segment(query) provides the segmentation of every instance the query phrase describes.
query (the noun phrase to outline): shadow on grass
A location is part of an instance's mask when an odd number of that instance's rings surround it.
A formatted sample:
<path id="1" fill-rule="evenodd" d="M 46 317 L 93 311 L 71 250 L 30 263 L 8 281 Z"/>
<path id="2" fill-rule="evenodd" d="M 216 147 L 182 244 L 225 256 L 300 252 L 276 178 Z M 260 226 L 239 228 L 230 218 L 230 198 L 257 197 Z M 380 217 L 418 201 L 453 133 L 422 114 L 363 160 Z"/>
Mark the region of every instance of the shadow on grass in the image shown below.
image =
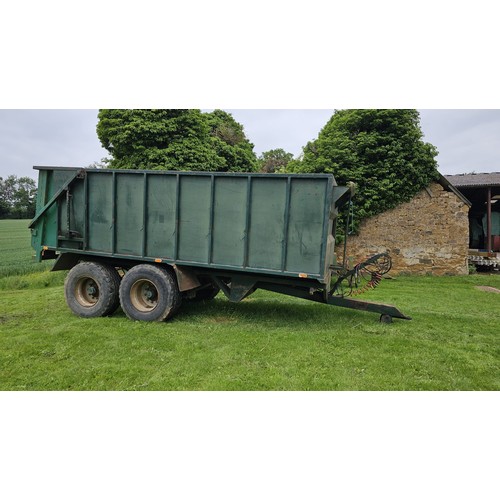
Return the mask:
<path id="1" fill-rule="evenodd" d="M 219 298 L 211 301 L 183 304 L 174 321 L 185 322 L 192 322 L 196 320 L 209 323 L 247 323 L 252 324 L 257 322 L 276 327 L 288 326 L 292 323 L 296 323 L 302 326 L 321 324 L 327 322 L 334 323 L 338 321 L 377 322 L 379 317 L 375 314 L 361 313 L 353 310 L 343 309 L 322 304 L 308 303 L 304 301 L 284 302 L 278 300 L 252 299 L 246 300 L 239 303 L 232 303 L 223 298 Z"/>

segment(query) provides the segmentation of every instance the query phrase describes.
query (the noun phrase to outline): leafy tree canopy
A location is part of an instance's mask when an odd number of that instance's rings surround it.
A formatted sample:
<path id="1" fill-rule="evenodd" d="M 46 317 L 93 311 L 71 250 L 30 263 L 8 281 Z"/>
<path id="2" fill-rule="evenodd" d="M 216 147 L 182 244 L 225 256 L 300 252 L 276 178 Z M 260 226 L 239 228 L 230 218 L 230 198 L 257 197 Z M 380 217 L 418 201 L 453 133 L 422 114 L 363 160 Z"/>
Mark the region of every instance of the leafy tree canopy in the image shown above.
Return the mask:
<path id="1" fill-rule="evenodd" d="M 242 126 L 234 120 L 231 115 L 221 110 L 216 110 L 211 113 L 202 113 L 198 110 L 163 109 L 155 110 L 130 109 L 108 109 L 99 111 L 97 130 L 97 134 L 103 146 L 112 155 L 108 167 L 115 168 L 207 171 L 253 171 L 256 167 L 257 162 L 252 145 L 245 136 Z"/>
<path id="2" fill-rule="evenodd" d="M 361 220 L 387 210 L 409 200 L 438 177 L 436 157 L 437 151 L 434 146 L 423 141 L 423 134 L 421 130 L 418 111 L 410 109 L 350 109 L 336 111 L 332 117 L 322 130 L 316 140 L 308 143 L 304 148 L 302 161 L 294 161 L 290 167 L 293 171 L 310 173 L 319 172 L 333 173 L 339 186 L 351 181 L 357 184 L 354 216 L 355 230 Z"/>
<path id="3" fill-rule="evenodd" d="M 221 110 L 214 110 L 212 113 L 204 114 L 207 119 L 210 129 L 210 134 L 211 142 L 218 156 L 226 160 L 226 171 L 254 171 L 257 167 L 257 161 L 256 156 L 253 150 L 254 145 L 246 138 L 244 131 L 243 126 L 234 119 L 231 114 Z"/>
<path id="4" fill-rule="evenodd" d="M 259 158 L 259 165 L 262 172 L 268 173 L 272 173 L 281 171 L 285 171 L 288 165 L 293 159 L 293 154 L 287 152 L 280 148 L 263 152 Z"/>
<path id="5" fill-rule="evenodd" d="M 29 177 L 18 177 L 14 175 L 10 175 L 6 179 L 0 178 L 0 218 L 13 218 L 20 219 L 33 218 L 35 213 L 36 199 L 36 184 L 34 180 Z"/>

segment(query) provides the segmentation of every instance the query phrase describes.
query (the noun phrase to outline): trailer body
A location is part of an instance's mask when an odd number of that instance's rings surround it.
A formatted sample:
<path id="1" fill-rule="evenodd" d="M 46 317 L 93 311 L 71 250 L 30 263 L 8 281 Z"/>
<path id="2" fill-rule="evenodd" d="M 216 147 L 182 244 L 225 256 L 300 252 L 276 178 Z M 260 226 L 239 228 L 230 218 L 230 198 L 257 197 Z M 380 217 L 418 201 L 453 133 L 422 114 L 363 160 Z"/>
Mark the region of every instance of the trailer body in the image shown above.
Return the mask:
<path id="1" fill-rule="evenodd" d="M 304 274 L 323 283 L 328 277 L 334 254 L 333 224 L 336 214 L 335 201 L 347 192 L 347 188 L 336 186 L 333 175 L 281 175 L 209 173 L 39 168 L 39 183 L 37 203 L 37 216 L 56 194 L 71 181 L 67 188 L 33 225 L 33 246 L 40 261 L 44 247 L 57 252 L 70 252 L 154 262 L 159 261 L 181 265 L 235 270 L 239 271 L 297 277 Z"/>
<path id="2" fill-rule="evenodd" d="M 257 288 L 265 288 L 306 298 L 331 303 L 326 294 L 330 292 L 332 275 L 337 269 L 335 262 L 335 232 L 339 207 L 349 199 L 351 189 L 336 185 L 333 175 L 255 174 L 113 170 L 49 167 L 35 167 L 39 172 L 37 211 L 31 225 L 32 243 L 37 261 L 57 258 L 54 270 L 71 269 L 80 262 L 95 262 L 101 265 L 128 271 L 140 264 L 148 264 L 175 273 L 176 286 L 181 294 L 192 297 L 207 287 L 222 291 L 233 301 L 242 300 Z M 90 311 L 100 294 L 87 292 L 99 288 L 97 282 L 90 277 L 83 283 L 81 278 L 73 293 L 81 295 L 84 306 Z M 148 283 L 156 284 L 155 279 L 144 278 L 142 288 L 137 291 L 138 308 L 140 295 L 159 295 Z"/>

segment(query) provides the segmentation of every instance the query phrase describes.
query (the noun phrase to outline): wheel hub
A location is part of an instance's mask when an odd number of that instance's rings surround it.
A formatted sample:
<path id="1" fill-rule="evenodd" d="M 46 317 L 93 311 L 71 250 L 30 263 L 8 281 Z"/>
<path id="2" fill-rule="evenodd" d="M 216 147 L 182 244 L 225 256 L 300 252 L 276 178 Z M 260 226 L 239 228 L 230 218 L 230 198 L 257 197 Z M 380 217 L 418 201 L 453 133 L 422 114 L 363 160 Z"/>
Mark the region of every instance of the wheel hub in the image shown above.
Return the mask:
<path id="1" fill-rule="evenodd" d="M 144 284 L 146 285 L 143 285 L 143 296 L 145 300 L 149 302 L 153 302 L 157 299 L 157 295 L 156 288 L 153 287 L 148 284 Z"/>
<path id="2" fill-rule="evenodd" d="M 81 306 L 86 307 L 91 307 L 95 306 L 99 299 L 99 288 L 96 282 L 92 278 L 88 277 L 83 277 L 78 280 L 76 284 L 74 296 Z"/>
<path id="3" fill-rule="evenodd" d="M 144 279 L 135 282 L 130 289 L 130 300 L 136 309 L 142 312 L 149 312 L 158 306 L 158 290 L 154 284 L 151 281 Z"/>

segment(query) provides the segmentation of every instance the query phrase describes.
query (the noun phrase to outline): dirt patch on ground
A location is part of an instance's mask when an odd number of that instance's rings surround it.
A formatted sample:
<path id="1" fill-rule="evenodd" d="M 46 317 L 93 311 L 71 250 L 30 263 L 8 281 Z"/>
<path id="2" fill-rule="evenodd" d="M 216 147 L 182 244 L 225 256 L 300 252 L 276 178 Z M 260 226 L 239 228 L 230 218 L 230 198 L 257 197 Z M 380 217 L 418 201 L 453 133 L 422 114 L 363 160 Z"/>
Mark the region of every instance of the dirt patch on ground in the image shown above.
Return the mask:
<path id="1" fill-rule="evenodd" d="M 500 289 L 488 286 L 476 286 L 475 288 L 480 290 L 483 291 L 493 293 L 500 293 Z"/>

